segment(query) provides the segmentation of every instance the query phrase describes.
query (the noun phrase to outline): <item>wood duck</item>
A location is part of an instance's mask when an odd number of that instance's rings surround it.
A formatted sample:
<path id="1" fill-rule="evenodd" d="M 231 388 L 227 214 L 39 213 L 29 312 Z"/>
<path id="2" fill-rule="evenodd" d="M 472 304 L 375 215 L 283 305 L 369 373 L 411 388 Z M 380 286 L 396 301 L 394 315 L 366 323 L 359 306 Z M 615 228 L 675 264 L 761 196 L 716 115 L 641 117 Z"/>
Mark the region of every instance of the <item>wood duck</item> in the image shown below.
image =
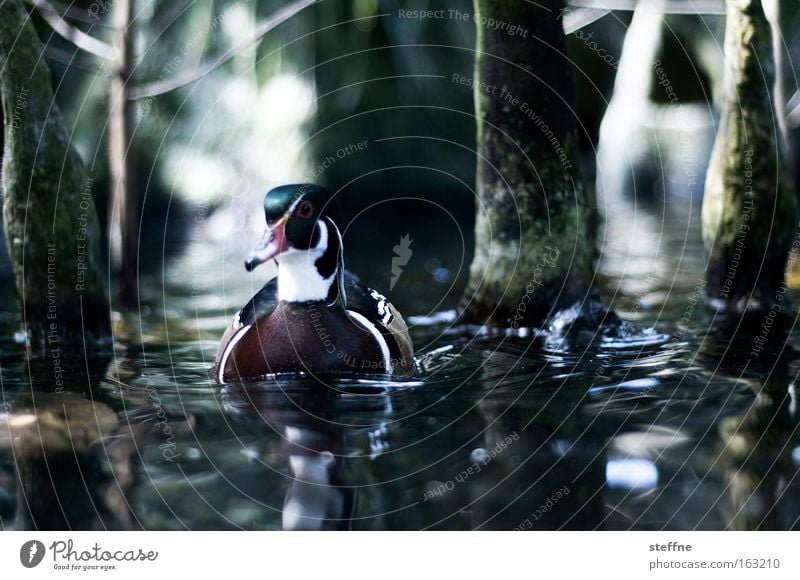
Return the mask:
<path id="1" fill-rule="evenodd" d="M 248 271 L 273 258 L 278 263 L 278 274 L 263 287 L 236 316 L 223 336 L 216 357 L 216 377 L 221 382 L 259 378 L 269 374 L 287 372 L 303 372 L 313 374 L 342 373 L 361 373 L 400 376 L 410 375 L 413 370 L 413 347 L 404 319 L 382 294 L 363 285 L 355 276 L 344 269 L 341 233 L 332 218 L 332 193 L 314 184 L 295 184 L 273 188 L 264 197 L 266 230 L 261 242 L 244 264 Z"/>

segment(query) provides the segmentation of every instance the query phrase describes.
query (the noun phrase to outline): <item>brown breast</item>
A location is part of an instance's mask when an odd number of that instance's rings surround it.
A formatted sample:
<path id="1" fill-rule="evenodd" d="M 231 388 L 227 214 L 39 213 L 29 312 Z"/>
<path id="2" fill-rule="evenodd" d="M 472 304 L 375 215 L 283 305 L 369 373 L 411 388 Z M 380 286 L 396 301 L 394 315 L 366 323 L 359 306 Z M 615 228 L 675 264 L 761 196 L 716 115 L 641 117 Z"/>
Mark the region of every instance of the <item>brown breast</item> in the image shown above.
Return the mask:
<path id="1" fill-rule="evenodd" d="M 259 377 L 269 373 L 288 372 L 305 372 L 316 373 L 341 372 L 386 373 L 386 368 L 380 347 L 372 334 L 352 320 L 343 311 L 330 309 L 322 303 L 292 304 L 281 302 L 271 315 L 260 320 L 246 332 L 236 344 L 227 361 L 223 376 L 226 381 Z"/>

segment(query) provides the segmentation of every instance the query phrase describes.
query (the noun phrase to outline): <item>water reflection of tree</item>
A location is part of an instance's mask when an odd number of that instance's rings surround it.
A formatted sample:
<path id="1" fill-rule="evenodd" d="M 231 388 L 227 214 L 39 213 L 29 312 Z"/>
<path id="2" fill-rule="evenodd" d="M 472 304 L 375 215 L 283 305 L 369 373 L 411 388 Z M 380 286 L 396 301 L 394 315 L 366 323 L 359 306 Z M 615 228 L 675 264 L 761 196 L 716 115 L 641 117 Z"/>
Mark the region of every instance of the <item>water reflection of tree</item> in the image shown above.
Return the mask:
<path id="1" fill-rule="evenodd" d="M 479 471 L 453 492 L 449 507 L 465 513 L 471 529 L 514 530 L 594 529 L 605 525 L 604 491 L 606 457 L 603 447 L 604 438 L 576 408 L 573 389 L 556 393 L 534 381 L 548 364 L 544 359 L 522 358 L 525 341 L 505 341 L 499 345 L 495 342 L 482 343 L 480 380 L 487 390 L 476 392 L 476 429 L 480 433 L 464 466 L 479 465 Z M 525 368 L 513 369 L 518 364 Z"/>
<path id="2" fill-rule="evenodd" d="M 698 360 L 715 375 L 746 382 L 756 395 L 751 404 L 741 415 L 723 419 L 718 426 L 721 447 L 713 463 L 724 470 L 726 489 L 716 503 L 723 514 L 726 527 L 739 530 L 784 530 L 800 528 L 800 464 L 793 456 L 793 450 L 800 448 L 800 439 L 795 381 L 798 369 L 798 353 L 787 339 L 791 320 L 779 318 L 770 331 L 763 349 L 758 356 L 754 355 L 752 338 L 759 336 L 765 314 L 747 314 L 730 322 L 724 322 L 717 330 L 720 340 L 707 340 L 702 344 Z"/>
<path id="3" fill-rule="evenodd" d="M 54 392 L 50 383 L 48 361 L 31 361 L 31 385 L 17 396 L 6 400 L 7 414 L 0 416 L 0 457 L 7 456 L 13 465 L 16 482 L 16 495 L 13 527 L 18 530 L 129 530 L 142 528 L 133 507 L 133 493 L 140 479 L 139 467 L 143 450 L 162 441 L 162 431 L 151 405 L 133 414 L 119 414 L 104 402 L 84 389 L 82 383 L 96 384 L 105 371 L 106 362 L 91 359 L 91 366 L 96 369 L 88 379 L 71 367 L 65 375 L 73 377 L 63 391 Z M 184 433 L 190 428 L 191 418 L 169 414 L 165 419 L 176 434 Z M 131 397 L 131 404 L 138 400 L 135 391 Z M 147 393 L 139 393 L 138 398 L 144 401 Z"/>

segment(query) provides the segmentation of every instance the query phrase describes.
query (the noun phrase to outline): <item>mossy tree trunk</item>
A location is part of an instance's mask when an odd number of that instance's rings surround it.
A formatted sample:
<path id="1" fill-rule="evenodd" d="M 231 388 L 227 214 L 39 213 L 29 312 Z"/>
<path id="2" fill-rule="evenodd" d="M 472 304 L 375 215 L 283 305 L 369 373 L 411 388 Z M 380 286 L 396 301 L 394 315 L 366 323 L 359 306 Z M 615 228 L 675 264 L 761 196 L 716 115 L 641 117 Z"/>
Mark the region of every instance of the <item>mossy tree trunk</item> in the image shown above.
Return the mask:
<path id="1" fill-rule="evenodd" d="M 3 214 L 6 236 L 22 307 L 23 321 L 33 350 L 41 354 L 50 351 L 55 358 L 64 349 L 82 349 L 85 342 L 90 346 L 110 335 L 109 306 L 99 245 L 100 233 L 92 195 L 92 181 L 86 177 L 81 160 L 72 146 L 54 98 L 50 74 L 43 55 L 43 47 L 20 0 L 4 0 L 0 5 L 0 89 L 5 120 L 3 167 Z"/>
<path id="2" fill-rule="evenodd" d="M 775 77 L 772 32 L 759 0 L 728 0 L 725 42 L 725 68 L 721 118 L 706 181 L 703 208 L 703 236 L 709 255 L 707 274 L 707 291 L 714 304 L 721 309 L 741 309 L 760 306 L 769 308 L 775 301 L 784 278 L 784 272 L 796 222 L 797 204 L 784 150 L 784 143 L 775 111 L 773 92 Z"/>
<path id="3" fill-rule="evenodd" d="M 476 250 L 463 303 L 463 314 L 467 322 L 514 328 L 540 325 L 559 310 L 581 303 L 591 295 L 591 283 L 596 253 L 591 230 L 592 217 L 580 172 L 577 144 L 572 63 L 566 53 L 561 16 L 562 0 L 544 0 L 536 3 L 507 0 L 475 0 L 477 38 L 474 92 L 477 124 L 477 181 Z M 509 34 L 511 24 L 521 27 L 526 34 Z M 485 26 L 489 19 L 509 26 Z"/>

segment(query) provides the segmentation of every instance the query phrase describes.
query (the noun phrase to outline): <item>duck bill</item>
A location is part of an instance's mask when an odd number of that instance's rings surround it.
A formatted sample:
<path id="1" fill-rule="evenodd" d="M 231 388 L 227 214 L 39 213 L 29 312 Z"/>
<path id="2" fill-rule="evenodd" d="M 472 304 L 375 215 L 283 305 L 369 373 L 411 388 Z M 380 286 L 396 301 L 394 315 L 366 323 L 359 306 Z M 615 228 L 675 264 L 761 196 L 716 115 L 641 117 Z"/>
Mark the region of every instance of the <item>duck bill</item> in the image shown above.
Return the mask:
<path id="1" fill-rule="evenodd" d="M 245 262 L 245 267 L 247 271 L 251 271 L 261 264 L 276 257 L 288 249 L 288 245 L 285 236 L 284 228 L 287 218 L 283 218 L 271 228 L 268 227 L 257 247 Z"/>

